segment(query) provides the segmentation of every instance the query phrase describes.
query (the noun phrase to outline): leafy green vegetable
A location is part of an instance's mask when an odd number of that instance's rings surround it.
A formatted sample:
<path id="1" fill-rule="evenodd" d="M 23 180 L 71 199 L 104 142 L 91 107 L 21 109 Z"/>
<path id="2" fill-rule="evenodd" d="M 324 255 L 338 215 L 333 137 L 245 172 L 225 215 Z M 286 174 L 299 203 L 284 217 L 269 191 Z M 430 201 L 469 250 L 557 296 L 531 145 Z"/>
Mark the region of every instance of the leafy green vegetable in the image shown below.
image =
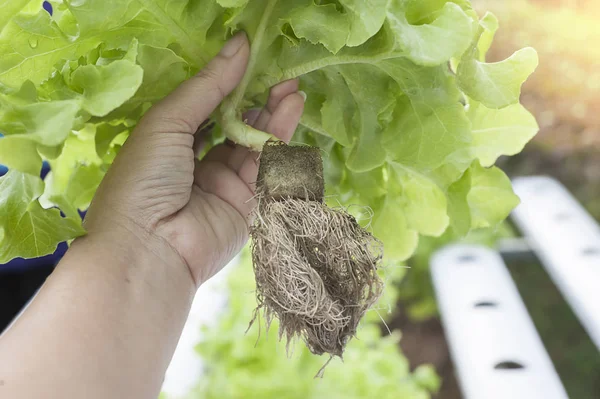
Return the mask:
<path id="1" fill-rule="evenodd" d="M 43 191 L 43 182 L 34 176 L 11 170 L 4 176 L 0 178 L 0 207 L 3 211 L 0 215 L 0 263 L 4 263 L 25 253 L 34 256 L 39 256 L 54 252 L 58 243 L 83 234 L 83 230 L 75 220 L 61 217 L 59 209 L 52 209 L 44 210 L 38 200 Z"/>
<path id="2" fill-rule="evenodd" d="M 525 145 L 538 131 L 538 126 L 534 116 L 520 104 L 513 104 L 501 109 L 490 109 L 480 105 L 472 104 L 468 114 L 471 124 L 474 150 L 482 165 L 486 167 L 492 166 L 501 155 L 513 155 L 521 151 Z"/>
<path id="3" fill-rule="evenodd" d="M 6 137 L 0 140 L 0 162 L 28 175 L 37 176 L 43 159 L 49 160 L 54 171 L 41 198 L 45 207 L 56 206 L 71 217 L 88 206 L 90 197 L 125 138 L 146 110 L 207 63 L 230 35 L 239 30 L 246 30 L 253 47 L 247 75 L 215 115 L 224 136 L 258 150 L 269 135 L 246 126 L 239 117 L 246 108 L 261 105 L 270 87 L 283 80 L 300 77 L 302 89 L 308 94 L 305 113 L 294 141 L 317 144 L 329 154 L 324 163 L 332 201 L 373 208 L 372 229 L 385 243 L 389 260 L 405 260 L 415 251 L 420 236 L 439 236 L 450 229 L 465 235 L 469 230 L 497 224 L 516 203 L 509 182 L 499 169 L 488 169 L 499 156 L 517 153 L 538 129 L 534 119 L 518 102 L 521 85 L 538 63 L 534 49 L 523 49 L 500 63 L 486 63 L 484 58 L 499 24 L 490 13 L 479 19 L 467 0 L 251 0 L 104 0 L 53 1 L 54 16 L 41 9 L 39 1 L 12 1 L 0 18 L 0 130 Z M 2 246 L 20 249 L 10 256 L 34 257 L 44 251 L 22 244 L 20 235 L 3 233 Z M 56 243 L 69 237 L 48 230 L 48 242 Z M 16 201 L 21 181 L 4 194 Z M 86 151 L 70 151 L 78 141 L 85 143 Z M 55 212 L 38 209 L 39 214 Z"/>
<path id="4" fill-rule="evenodd" d="M 475 57 L 468 56 L 464 57 L 458 69 L 457 76 L 459 84 L 467 95 L 491 108 L 502 108 L 515 103 L 519 101 L 521 85 L 535 69 L 538 63 L 537 53 L 531 48 L 525 48 L 516 52 L 506 60 L 496 63 L 486 63 L 478 61 Z M 473 55 L 478 51 L 474 50 Z"/>
<path id="5" fill-rule="evenodd" d="M 87 65 L 77 68 L 71 75 L 71 83 L 74 88 L 78 88 L 83 92 L 81 107 L 92 115 L 97 116 L 104 116 L 133 96 L 142 83 L 143 71 L 141 67 L 130 61 L 124 60 L 118 60 L 105 66 Z"/>

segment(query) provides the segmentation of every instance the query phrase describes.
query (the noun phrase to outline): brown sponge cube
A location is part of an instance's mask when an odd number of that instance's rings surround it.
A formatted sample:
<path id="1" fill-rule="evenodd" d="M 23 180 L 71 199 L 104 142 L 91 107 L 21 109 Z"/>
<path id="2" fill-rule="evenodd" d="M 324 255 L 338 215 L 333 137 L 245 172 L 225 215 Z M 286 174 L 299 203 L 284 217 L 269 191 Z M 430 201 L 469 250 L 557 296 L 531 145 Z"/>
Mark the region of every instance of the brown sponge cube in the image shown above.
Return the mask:
<path id="1" fill-rule="evenodd" d="M 258 190 L 269 199 L 278 200 L 292 198 L 322 202 L 324 195 L 323 163 L 319 148 L 310 146 L 289 146 L 282 142 L 265 144 L 261 153 L 257 184 Z"/>

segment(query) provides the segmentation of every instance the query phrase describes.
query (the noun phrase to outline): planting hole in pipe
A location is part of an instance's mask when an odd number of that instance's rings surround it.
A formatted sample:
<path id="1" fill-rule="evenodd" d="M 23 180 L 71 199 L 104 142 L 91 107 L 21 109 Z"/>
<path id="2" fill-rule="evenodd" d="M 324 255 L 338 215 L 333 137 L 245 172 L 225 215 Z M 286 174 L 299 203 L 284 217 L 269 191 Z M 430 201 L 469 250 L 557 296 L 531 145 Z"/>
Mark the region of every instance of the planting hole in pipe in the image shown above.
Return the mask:
<path id="1" fill-rule="evenodd" d="M 600 248 L 596 247 L 587 247 L 583 249 L 582 254 L 585 256 L 596 256 L 600 255 Z"/>
<path id="2" fill-rule="evenodd" d="M 494 308 L 498 306 L 498 305 L 496 302 L 492 301 L 478 301 L 480 302 L 476 302 L 474 305 L 475 308 Z"/>
<path id="3" fill-rule="evenodd" d="M 497 363 L 494 367 L 494 369 L 499 370 L 514 370 L 523 369 L 526 367 L 520 363 L 513 361 L 507 360 L 509 361 L 504 361 Z"/>
<path id="4" fill-rule="evenodd" d="M 472 263 L 476 261 L 477 257 L 471 254 L 466 254 L 459 256 L 457 259 L 460 264 Z"/>
<path id="5" fill-rule="evenodd" d="M 561 222 L 566 221 L 572 218 L 572 214 L 571 214 L 567 212 L 561 212 L 557 214 L 556 214 L 554 218 L 557 222 Z"/>

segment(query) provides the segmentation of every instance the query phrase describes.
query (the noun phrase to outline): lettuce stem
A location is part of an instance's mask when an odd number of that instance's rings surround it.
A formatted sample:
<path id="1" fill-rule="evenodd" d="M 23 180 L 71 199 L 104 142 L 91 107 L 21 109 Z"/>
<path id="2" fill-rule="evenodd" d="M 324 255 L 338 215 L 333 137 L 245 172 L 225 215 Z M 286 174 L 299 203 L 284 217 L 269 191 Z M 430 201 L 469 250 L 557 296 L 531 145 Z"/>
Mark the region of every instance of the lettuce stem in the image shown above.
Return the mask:
<path id="1" fill-rule="evenodd" d="M 259 55 L 262 49 L 264 36 L 266 30 L 273 10 L 278 0 L 267 0 L 267 3 L 251 45 L 251 50 L 247 68 L 245 74 L 237 88 L 226 98 L 221 106 L 221 123 L 225 136 L 235 142 L 256 151 L 261 151 L 265 142 L 271 140 L 277 141 L 278 139 L 271 134 L 255 129 L 242 121 L 240 106 L 246 92 L 247 88 L 254 76 L 254 72 Z"/>

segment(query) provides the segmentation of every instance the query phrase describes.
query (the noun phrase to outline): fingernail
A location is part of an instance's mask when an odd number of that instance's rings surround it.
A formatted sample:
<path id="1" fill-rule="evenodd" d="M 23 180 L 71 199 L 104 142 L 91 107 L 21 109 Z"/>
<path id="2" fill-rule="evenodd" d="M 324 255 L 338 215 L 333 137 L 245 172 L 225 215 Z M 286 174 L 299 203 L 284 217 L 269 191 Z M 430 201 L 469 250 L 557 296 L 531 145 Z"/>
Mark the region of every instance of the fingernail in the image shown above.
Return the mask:
<path id="1" fill-rule="evenodd" d="M 303 97 L 304 101 L 305 103 L 307 99 L 307 95 L 306 92 L 305 92 L 301 90 L 297 92 L 299 93 L 297 94 L 299 94 Z"/>
<path id="2" fill-rule="evenodd" d="M 239 32 L 230 39 L 226 43 L 221 50 L 219 54 L 222 56 L 229 58 L 233 57 L 239 50 L 243 44 L 246 40 L 246 36 L 245 32 Z"/>

